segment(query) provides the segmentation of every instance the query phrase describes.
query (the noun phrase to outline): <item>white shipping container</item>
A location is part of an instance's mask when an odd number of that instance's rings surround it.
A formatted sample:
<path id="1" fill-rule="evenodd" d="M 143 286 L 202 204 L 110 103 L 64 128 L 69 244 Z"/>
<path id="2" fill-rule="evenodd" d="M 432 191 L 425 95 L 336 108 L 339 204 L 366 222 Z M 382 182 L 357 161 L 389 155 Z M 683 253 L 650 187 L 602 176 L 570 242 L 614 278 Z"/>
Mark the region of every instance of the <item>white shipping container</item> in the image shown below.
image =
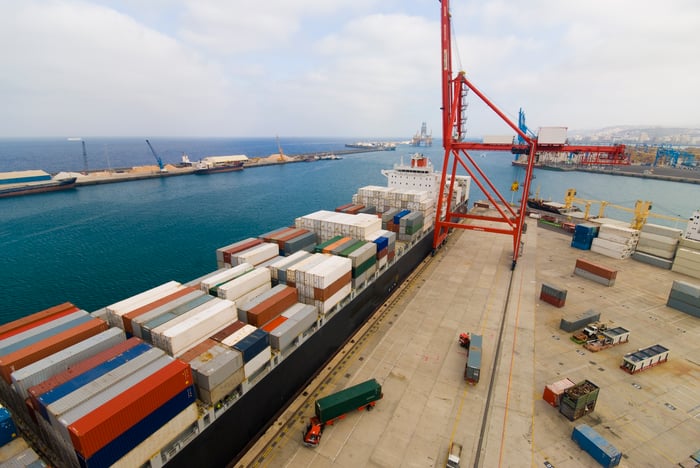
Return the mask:
<path id="1" fill-rule="evenodd" d="M 222 344 L 231 347 L 241 340 L 249 335 L 257 329 L 254 325 L 246 324 L 245 326 L 235 332 L 231 335 L 222 340 Z"/>
<path id="2" fill-rule="evenodd" d="M 251 237 L 228 245 L 223 247 L 218 248 L 216 251 L 216 255 L 217 261 L 224 262 L 224 254 L 226 251 L 234 248 L 245 243 L 247 243 L 258 240 Z"/>
<path id="3" fill-rule="evenodd" d="M 258 297 L 259 297 L 268 292 L 272 289 L 271 283 L 267 283 L 240 297 L 236 300 L 236 304 L 246 304 L 251 301 Z M 238 309 L 239 320 L 246 322 L 247 320 L 247 310 Z M 243 315 L 243 319 L 239 318 Z"/>
<path id="4" fill-rule="evenodd" d="M 153 457 L 157 457 L 160 461 L 160 450 L 177 437 L 182 432 L 184 428 L 188 427 L 195 423 L 198 417 L 197 405 L 194 403 L 180 413 L 161 427 L 127 454 L 111 466 L 114 468 L 131 468 L 137 466 L 142 466 Z"/>
<path id="5" fill-rule="evenodd" d="M 218 289 L 218 293 L 219 297 L 233 301 L 237 301 L 241 297 L 256 289 L 267 284 L 271 286 L 271 273 L 269 269 L 265 268 L 257 268 L 222 285 Z"/>
<path id="6" fill-rule="evenodd" d="M 226 303 L 233 304 L 229 301 L 218 298 L 212 298 L 212 300 L 206 302 L 150 330 L 150 335 L 152 344 L 162 349 L 166 346 L 165 342 L 163 340 L 163 335 L 165 331 L 193 317 L 215 305 L 221 303 Z"/>
<path id="7" fill-rule="evenodd" d="M 253 265 L 249 263 L 242 263 L 234 267 L 213 275 L 203 280 L 200 284 L 200 289 L 205 292 L 208 292 L 211 288 L 234 279 L 254 269 Z"/>
<path id="8" fill-rule="evenodd" d="M 561 145 L 566 144 L 567 140 L 567 127 L 540 127 L 537 138 L 537 143 L 540 145 Z"/>
<path id="9" fill-rule="evenodd" d="M 72 366 L 84 360 L 110 348 L 126 340 L 125 334 L 121 329 L 111 328 L 86 339 L 12 373 L 13 386 L 24 400 L 28 397 L 28 389 L 66 370 Z"/>
<path id="10" fill-rule="evenodd" d="M 174 292 L 183 285 L 175 281 L 171 281 L 161 285 L 125 299 L 106 307 L 107 316 L 110 325 L 119 327 L 123 329 L 123 324 L 121 316 L 137 308 L 150 303 Z"/>
<path id="11" fill-rule="evenodd" d="M 277 243 L 271 243 L 263 242 L 263 243 L 238 253 L 231 256 L 232 265 L 235 264 L 249 263 L 253 265 L 257 265 L 266 261 L 279 255 L 279 247 Z"/>
<path id="12" fill-rule="evenodd" d="M 369 242 L 359 248 L 348 255 L 348 257 L 351 261 L 353 267 L 358 267 L 371 258 L 376 256 L 377 252 L 377 245 L 373 242 Z"/>
<path id="13" fill-rule="evenodd" d="M 202 311 L 198 314 L 164 331 L 163 335 L 166 345 L 165 349 L 171 356 L 181 353 L 189 346 L 215 333 L 226 326 L 237 320 L 236 305 L 229 301 L 222 301 Z"/>
<path id="14" fill-rule="evenodd" d="M 342 287 L 338 292 L 325 301 L 310 301 L 309 303 L 316 306 L 319 311 L 319 313 L 324 314 L 328 313 L 329 311 L 343 299 L 349 295 L 352 289 L 351 283 L 346 284 L 348 285 Z"/>
<path id="15" fill-rule="evenodd" d="M 296 310 L 294 314 L 270 333 L 270 342 L 273 348 L 280 350 L 284 350 L 303 332 L 313 326 L 317 319 L 318 315 L 315 306 L 304 304 L 300 304 L 301 307 Z"/>
<path id="16" fill-rule="evenodd" d="M 267 364 L 268 364 L 271 358 L 271 347 L 267 346 L 266 348 L 254 357 L 244 365 L 244 370 L 245 378 L 248 379 Z"/>
<path id="17" fill-rule="evenodd" d="M 271 277 L 274 279 L 278 279 L 278 270 L 286 270 L 287 266 L 295 263 L 303 259 L 311 256 L 311 253 L 303 250 L 300 250 L 287 257 L 282 257 L 266 267 L 271 271 Z"/>

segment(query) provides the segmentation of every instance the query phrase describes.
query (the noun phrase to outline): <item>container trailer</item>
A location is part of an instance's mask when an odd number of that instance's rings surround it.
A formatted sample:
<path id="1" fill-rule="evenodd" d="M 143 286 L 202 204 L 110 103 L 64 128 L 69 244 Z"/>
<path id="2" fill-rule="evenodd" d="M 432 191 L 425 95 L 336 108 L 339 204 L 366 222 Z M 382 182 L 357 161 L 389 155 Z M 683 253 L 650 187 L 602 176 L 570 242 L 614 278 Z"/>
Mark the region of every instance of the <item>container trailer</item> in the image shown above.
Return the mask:
<path id="1" fill-rule="evenodd" d="M 310 420 L 303 437 L 304 445 L 315 448 L 320 442 L 321 436 L 326 425 L 331 425 L 343 418 L 350 412 L 356 410 L 360 411 L 365 409 L 369 411 L 375 406 L 376 402 L 383 397 L 381 386 L 374 378 L 364 382 L 319 399 L 315 402 L 315 415 Z"/>
<path id="2" fill-rule="evenodd" d="M 473 334 L 470 337 L 470 342 L 468 350 L 467 361 L 464 376 L 465 380 L 470 384 L 475 384 L 479 382 L 480 374 L 482 351 L 482 336 Z"/>

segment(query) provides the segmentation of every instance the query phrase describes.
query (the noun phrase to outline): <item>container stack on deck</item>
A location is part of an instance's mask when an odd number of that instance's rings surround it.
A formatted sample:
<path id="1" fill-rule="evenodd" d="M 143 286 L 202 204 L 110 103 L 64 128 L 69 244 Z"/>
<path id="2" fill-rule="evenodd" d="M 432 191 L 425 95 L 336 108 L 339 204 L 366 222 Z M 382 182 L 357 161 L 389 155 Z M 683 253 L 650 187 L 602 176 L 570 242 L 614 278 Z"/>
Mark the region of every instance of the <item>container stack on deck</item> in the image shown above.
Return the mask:
<path id="1" fill-rule="evenodd" d="M 631 257 L 636 260 L 666 269 L 670 269 L 672 265 L 680 239 L 682 235 L 683 230 L 647 223 L 641 229 L 638 243 L 635 251 Z"/>
<path id="2" fill-rule="evenodd" d="M 601 224 L 599 229 L 598 236 L 593 239 L 590 250 L 612 258 L 621 259 L 629 258 L 635 250 L 639 237 L 639 231 L 631 228 L 612 224 Z"/>
<path id="3" fill-rule="evenodd" d="M 668 306 L 686 313 L 693 316 L 700 318 L 700 285 L 695 285 L 687 282 L 675 280 L 677 281 L 674 281 L 668 297 L 667 304 Z"/>

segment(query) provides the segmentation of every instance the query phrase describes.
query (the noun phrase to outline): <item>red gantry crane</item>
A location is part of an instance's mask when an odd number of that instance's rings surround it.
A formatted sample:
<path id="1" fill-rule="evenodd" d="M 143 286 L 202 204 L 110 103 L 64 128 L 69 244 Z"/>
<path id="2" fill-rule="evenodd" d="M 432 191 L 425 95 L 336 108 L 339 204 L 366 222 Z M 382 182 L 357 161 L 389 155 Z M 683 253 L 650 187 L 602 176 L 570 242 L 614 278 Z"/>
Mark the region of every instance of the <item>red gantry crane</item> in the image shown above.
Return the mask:
<path id="1" fill-rule="evenodd" d="M 513 236 L 513 255 L 512 268 L 515 268 L 521 248 L 521 240 L 528 197 L 536 155 L 540 153 L 566 153 L 580 155 L 579 163 L 591 165 L 606 165 L 629 164 L 624 145 L 600 146 L 568 145 L 565 137 L 566 129 L 562 127 L 550 127 L 548 132 L 540 131 L 536 137 L 523 131 L 514 123 L 468 80 L 463 70 L 454 75 L 452 67 L 451 32 L 451 19 L 448 0 L 441 0 L 442 106 L 444 159 L 442 164 L 441 185 L 437 207 L 433 245 L 436 250 L 445 240 L 451 228 L 483 231 Z M 528 158 L 520 208 L 516 211 L 503 197 L 470 155 L 468 150 L 510 152 L 514 154 L 527 154 Z M 519 137 L 517 143 L 484 143 L 463 141 L 466 134 L 466 99 L 470 90 L 506 123 Z M 498 212 L 498 216 L 489 216 L 452 211 L 453 184 L 446 192 L 447 173 L 451 171 L 450 181 L 454 181 L 459 166 L 467 172 Z M 465 219 L 476 221 L 468 224 L 454 221 Z M 444 198 L 447 197 L 446 212 L 442 213 Z M 493 227 L 493 222 L 500 223 L 500 227 Z M 557 129 L 563 130 L 563 139 Z"/>

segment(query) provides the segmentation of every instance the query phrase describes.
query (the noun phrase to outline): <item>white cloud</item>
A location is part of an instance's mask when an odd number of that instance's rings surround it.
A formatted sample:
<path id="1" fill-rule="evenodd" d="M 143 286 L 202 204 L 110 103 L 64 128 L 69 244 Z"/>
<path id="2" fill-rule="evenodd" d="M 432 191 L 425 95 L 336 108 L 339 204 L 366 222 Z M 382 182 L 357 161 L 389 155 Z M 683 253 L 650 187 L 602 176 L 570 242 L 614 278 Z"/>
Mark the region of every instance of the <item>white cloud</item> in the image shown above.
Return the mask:
<path id="1" fill-rule="evenodd" d="M 266 135 L 411 136 L 425 120 L 437 135 L 441 124 L 439 2 L 427 5 L 421 0 L 386 1 L 370 0 L 272 0 L 265 2 L 194 0 L 137 2 L 102 0 L 0 1 L 0 55 L 4 64 L 0 70 L 1 136 L 64 135 L 217 135 L 250 136 Z M 455 71 L 465 68 L 468 78 L 514 120 L 523 106 L 531 126 L 552 125 L 585 128 L 622 124 L 700 125 L 695 106 L 700 99 L 695 77 L 700 74 L 700 46 L 695 29 L 700 22 L 700 5 L 694 0 L 674 0 L 662 3 L 645 0 L 570 2 L 535 0 L 529 1 L 452 1 Z M 474 101 L 469 110 L 470 134 L 499 133 L 504 127 L 490 111 Z"/>

